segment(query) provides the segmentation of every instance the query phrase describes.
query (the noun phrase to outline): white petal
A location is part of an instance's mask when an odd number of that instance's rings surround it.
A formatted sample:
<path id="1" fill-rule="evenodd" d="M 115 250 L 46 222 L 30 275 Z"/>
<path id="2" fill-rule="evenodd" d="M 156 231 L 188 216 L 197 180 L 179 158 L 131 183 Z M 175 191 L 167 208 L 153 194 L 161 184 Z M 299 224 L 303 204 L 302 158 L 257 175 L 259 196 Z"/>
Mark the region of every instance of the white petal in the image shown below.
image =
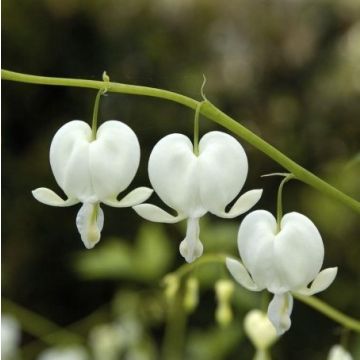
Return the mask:
<path id="1" fill-rule="evenodd" d="M 155 191 L 164 203 L 181 213 L 194 217 L 199 217 L 206 213 L 206 209 L 201 204 L 199 191 L 198 170 L 198 159 L 193 152 L 193 146 L 189 138 L 181 134 L 171 134 L 161 139 L 155 146 L 150 154 L 148 169 L 150 182 Z"/>
<path id="2" fill-rule="evenodd" d="M 32 193 L 36 200 L 47 205 L 53 206 L 57 206 L 62 207 L 71 206 L 79 202 L 77 199 L 72 199 L 70 198 L 66 200 L 64 200 L 54 192 L 51 190 L 47 188 L 38 188 L 34 190 L 33 189 Z"/>
<path id="3" fill-rule="evenodd" d="M 225 133 L 217 131 L 213 131 L 204 135 L 200 141 L 199 146 L 199 176 L 201 199 L 206 209 L 215 214 L 223 213 L 227 204 L 233 200 L 240 191 L 246 179 L 248 170 L 248 164 L 246 155 L 244 150 L 238 141 L 233 137 Z"/>
<path id="4" fill-rule="evenodd" d="M 253 291 L 259 291 L 263 289 L 264 288 L 259 288 L 251 278 L 249 274 L 246 269 L 241 262 L 231 258 L 226 258 L 226 265 L 229 271 L 235 280 L 241 285 L 247 289 Z"/>
<path id="5" fill-rule="evenodd" d="M 297 292 L 304 295 L 310 296 L 322 291 L 329 287 L 336 277 L 338 268 L 336 267 L 332 267 L 334 268 L 328 268 L 321 271 L 314 280 L 311 285 L 309 289 L 308 287 L 298 290 Z"/>
<path id="6" fill-rule="evenodd" d="M 288 290 L 287 285 L 285 287 L 276 271 L 274 264 L 275 261 L 273 253 L 273 244 L 277 226 L 276 221 L 272 214 L 264 210 L 258 210 L 250 213 L 244 218 L 240 226 L 238 236 L 238 242 L 239 252 L 245 267 L 251 275 L 255 283 L 261 288 L 267 288 L 271 291 L 276 290 L 276 292 L 282 291 L 284 292 Z"/>
<path id="7" fill-rule="evenodd" d="M 275 294 L 272 300 L 269 305 L 268 310 L 268 316 L 275 328 L 278 336 L 282 335 L 284 333 L 289 329 L 291 325 L 291 321 L 290 316 L 292 311 L 293 305 L 293 298 L 290 293 L 286 293 L 282 294 Z"/>
<path id="8" fill-rule="evenodd" d="M 116 197 L 119 193 L 127 188 L 133 179 L 138 169 L 140 158 L 140 146 L 136 135 L 130 127 L 120 121 L 113 120 L 103 123 L 98 129 L 95 140 L 90 143 L 89 152 L 89 164 L 92 182 L 97 198 L 101 201 L 111 198 Z"/>
<path id="9" fill-rule="evenodd" d="M 245 193 L 241 196 L 239 198 L 232 207 L 229 212 L 226 213 L 225 211 L 219 212 L 221 213 L 216 213 L 215 215 L 225 218 L 233 218 L 238 216 L 244 213 L 250 209 L 258 202 L 261 197 L 263 190 L 261 189 L 255 189 L 249 191 Z"/>
<path id="10" fill-rule="evenodd" d="M 84 203 L 80 209 L 77 215 L 76 220 L 76 224 L 82 240 L 86 248 L 89 249 L 93 248 L 99 241 L 101 236 L 101 232 L 104 224 L 104 216 L 103 212 L 98 203 L 93 204 L 89 203 Z"/>
<path id="11" fill-rule="evenodd" d="M 131 207 L 140 204 L 148 199 L 151 195 L 153 193 L 153 189 L 152 189 L 145 187 L 140 187 L 133 190 L 120 200 L 112 199 L 107 200 L 103 200 L 103 203 L 110 206 L 115 207 Z"/>
<path id="12" fill-rule="evenodd" d="M 53 138 L 50 149 L 50 163 L 57 182 L 67 195 L 69 197 L 78 199 L 83 202 L 90 201 L 98 201 L 94 196 L 94 190 L 92 185 L 89 164 L 89 147 L 91 139 L 91 128 L 86 122 L 75 120 L 66 124 L 59 129 Z"/>
<path id="13" fill-rule="evenodd" d="M 179 250 L 181 254 L 189 264 L 192 262 L 203 254 L 203 246 L 199 238 L 200 231 L 199 222 L 199 218 L 188 218 L 187 223 L 187 227 L 186 236 L 184 240 L 180 244 Z"/>
<path id="14" fill-rule="evenodd" d="M 174 216 L 165 211 L 157 206 L 150 204 L 147 203 L 143 204 L 137 205 L 133 207 L 137 214 L 147 220 L 155 222 L 170 223 L 175 223 L 180 221 L 184 219 L 186 215 L 179 214 L 178 216 Z"/>
<path id="15" fill-rule="evenodd" d="M 276 236 L 274 243 L 274 256 L 276 268 L 279 275 L 281 274 L 284 283 L 288 284 L 291 290 L 295 290 L 304 287 L 316 277 L 321 268 L 324 256 L 324 248 L 321 236 L 316 227 L 310 219 L 303 215 L 295 212 L 285 214 L 281 221 L 281 230 Z"/>
<path id="16" fill-rule="evenodd" d="M 259 210 L 251 213 L 245 217 L 239 229 L 238 242 L 240 254 L 245 266 L 246 266 L 255 282 L 260 286 L 265 286 L 270 292 L 279 293 L 293 290 L 295 291 L 304 287 L 315 278 L 321 268 L 324 252 L 322 240 L 320 235 L 314 224 L 305 216 L 294 212 L 285 215 L 281 221 L 280 232 L 278 230 L 275 218 L 269 213 L 263 210 Z"/>
<path id="17" fill-rule="evenodd" d="M 333 346 L 332 346 L 328 355 L 327 360 L 353 360 L 353 358 L 351 354 L 342 346 L 338 344 Z"/>

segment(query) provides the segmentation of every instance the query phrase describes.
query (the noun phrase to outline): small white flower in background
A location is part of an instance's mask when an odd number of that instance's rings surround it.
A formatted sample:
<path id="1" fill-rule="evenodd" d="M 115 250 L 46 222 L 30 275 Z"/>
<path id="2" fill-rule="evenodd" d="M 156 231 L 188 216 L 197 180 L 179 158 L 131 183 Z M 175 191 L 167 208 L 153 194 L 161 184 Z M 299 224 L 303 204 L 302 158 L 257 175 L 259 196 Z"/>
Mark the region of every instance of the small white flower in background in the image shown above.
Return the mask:
<path id="1" fill-rule="evenodd" d="M 80 202 L 83 204 L 76 218 L 76 224 L 86 248 L 92 248 L 100 239 L 104 221 L 103 211 L 100 207 L 100 202 L 113 207 L 130 207 L 146 200 L 152 193 L 151 189 L 144 187 L 140 187 L 132 191 L 118 202 L 117 198 L 118 194 L 126 189 L 133 179 L 138 169 L 140 158 L 140 148 L 138 140 L 134 132 L 122 122 L 113 120 L 103 123 L 97 131 L 95 140 L 92 136 L 92 131 L 89 125 L 83 121 L 75 120 L 66 124 L 59 129 L 53 138 L 50 149 L 50 164 L 56 180 L 68 198 L 64 200 L 51 190 L 46 188 L 38 188 L 32 192 L 35 198 L 42 203 L 53 206 L 71 206 Z"/>
<path id="2" fill-rule="evenodd" d="M 120 355 L 124 350 L 126 343 L 127 334 L 120 324 L 115 323 L 113 324 L 107 324 L 99 325 L 93 328 L 90 334 L 89 343 L 93 354 L 94 360 L 115 360 L 120 359 Z"/>
<path id="3" fill-rule="evenodd" d="M 233 319 L 233 315 L 231 305 L 231 301 L 234 291 L 234 284 L 232 280 L 219 279 L 215 284 L 215 291 L 217 302 L 217 306 L 215 314 L 216 321 L 220 326 L 225 327 L 229 325 Z"/>
<path id="4" fill-rule="evenodd" d="M 296 292 L 309 296 L 324 290 L 333 282 L 337 273 L 337 267 L 324 269 L 320 272 L 324 256 L 324 249 L 322 239 L 316 227 L 309 218 L 297 212 L 287 213 L 281 220 L 279 230 L 276 220 L 272 214 L 264 210 L 258 210 L 247 215 L 241 224 L 238 235 L 238 247 L 243 264 L 235 259 L 227 258 L 226 263 L 228 269 L 236 281 L 249 290 L 258 291 L 265 289 L 274 294 L 273 298 L 268 307 L 268 316 L 279 336 L 290 328 L 291 322 L 290 317 L 293 305 L 293 298 L 290 292 Z M 307 287 L 311 281 L 311 286 Z"/>
<path id="5" fill-rule="evenodd" d="M 262 193 L 260 189 L 249 191 L 242 195 L 227 213 L 224 208 L 235 198 L 242 188 L 247 177 L 248 165 L 246 154 L 239 142 L 233 137 L 223 132 L 213 131 L 203 136 L 199 143 L 199 155 L 194 154 L 193 145 L 188 137 L 181 134 L 170 134 L 159 141 L 155 146 L 150 156 L 148 167 L 150 181 L 155 191 L 165 204 L 177 211 L 177 217 L 152 204 L 142 204 L 134 207 L 135 211 L 145 219 L 156 222 L 175 223 L 187 218 L 187 227 L 186 236 L 180 245 L 180 252 L 187 262 L 191 262 L 203 254 L 203 246 L 199 238 L 199 219 L 208 212 L 224 218 L 233 218 L 249 210 L 260 198 Z"/>
<path id="6" fill-rule="evenodd" d="M 261 360 L 270 359 L 270 356 L 268 350 L 275 342 L 278 338 L 274 327 L 270 321 L 265 313 L 259 310 L 252 310 L 248 313 L 247 313 L 244 319 L 244 328 L 245 332 L 249 338 L 256 349 L 256 354 L 254 360 Z"/>
<path id="7" fill-rule="evenodd" d="M 38 356 L 37 360 L 89 360 L 89 357 L 86 351 L 83 347 L 77 346 L 69 346 L 67 347 L 57 347 L 49 348 L 45 350 Z"/>
<path id="8" fill-rule="evenodd" d="M 1 317 L 1 360 L 10 360 L 14 359 L 17 353 L 18 348 L 20 344 L 21 333 L 20 326 L 18 322 L 14 317 L 10 315 L 2 314 Z"/>
<path id="9" fill-rule="evenodd" d="M 353 358 L 349 352 L 344 349 L 341 345 L 335 345 L 331 347 L 327 360 L 353 360 Z"/>

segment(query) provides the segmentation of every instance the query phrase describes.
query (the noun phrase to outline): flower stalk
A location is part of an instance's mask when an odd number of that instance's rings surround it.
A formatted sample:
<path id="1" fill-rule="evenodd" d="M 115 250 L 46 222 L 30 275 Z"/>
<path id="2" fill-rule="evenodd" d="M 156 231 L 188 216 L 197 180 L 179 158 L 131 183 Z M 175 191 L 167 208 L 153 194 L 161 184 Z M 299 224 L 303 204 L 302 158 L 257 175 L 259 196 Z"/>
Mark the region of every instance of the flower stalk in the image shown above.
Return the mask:
<path id="1" fill-rule="evenodd" d="M 205 101 L 201 107 L 200 113 L 209 119 L 219 124 L 234 133 L 265 154 L 293 174 L 296 178 L 324 194 L 338 201 L 360 214 L 360 202 L 342 192 L 318 177 L 295 162 L 270 144 L 230 117 L 208 101 Z M 45 85 L 60 86 L 100 89 L 104 89 L 104 81 L 39 76 L 20 73 L 2 69 L 1 76 L 3 80 Z M 107 91 L 112 92 L 136 95 L 156 97 L 175 102 L 190 108 L 196 110 L 199 102 L 189 97 L 173 92 L 161 89 L 143 86 L 139 86 L 112 82 L 107 82 Z"/>

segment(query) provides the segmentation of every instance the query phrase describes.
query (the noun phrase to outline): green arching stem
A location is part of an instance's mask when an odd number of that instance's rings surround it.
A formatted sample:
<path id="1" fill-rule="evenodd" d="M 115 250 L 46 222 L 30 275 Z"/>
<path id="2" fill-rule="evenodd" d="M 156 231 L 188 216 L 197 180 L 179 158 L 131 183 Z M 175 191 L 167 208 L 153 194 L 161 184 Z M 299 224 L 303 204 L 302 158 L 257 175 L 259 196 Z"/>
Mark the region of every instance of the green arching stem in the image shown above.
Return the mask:
<path id="1" fill-rule="evenodd" d="M 337 189 L 302 167 L 271 145 L 239 123 L 224 113 L 208 101 L 204 101 L 200 109 L 200 113 L 215 122 L 237 135 L 271 158 L 290 172 L 299 180 L 311 186 L 324 194 L 337 200 L 360 214 L 360 203 L 356 200 Z M 66 86 L 99 89 L 104 89 L 104 81 L 98 81 L 79 79 L 62 78 L 38 76 L 19 73 L 6 70 L 1 70 L 2 79 L 7 80 L 27 83 L 58 86 Z M 149 96 L 170 100 L 196 110 L 199 102 L 186 96 L 169 91 L 150 87 L 131 85 L 111 82 L 107 82 L 108 92 L 113 92 L 136 95 Z"/>
<path id="2" fill-rule="evenodd" d="M 104 90 L 102 89 L 100 89 L 97 93 L 95 100 L 93 112 L 92 123 L 92 141 L 96 139 L 97 127 L 98 121 L 99 105 L 101 96 L 104 94 Z"/>
<path id="3" fill-rule="evenodd" d="M 337 322 L 346 328 L 360 333 L 360 321 L 350 317 L 342 313 L 336 309 L 327 304 L 323 301 L 316 297 L 312 296 L 305 296 L 298 293 L 292 293 L 293 297 L 306 304 L 320 312 L 336 322 Z"/>
<path id="4" fill-rule="evenodd" d="M 294 178 L 296 177 L 292 174 L 287 174 L 286 176 L 281 182 L 278 189 L 277 198 L 277 218 L 276 216 L 277 222 L 277 230 L 278 232 L 281 230 L 280 227 L 281 220 L 283 215 L 282 200 L 283 186 L 284 188 L 285 183 Z"/>
<path id="5" fill-rule="evenodd" d="M 331 319 L 349 330 L 353 330 L 360 333 L 360 321 L 350 317 L 346 315 L 334 308 L 327 304 L 323 301 L 313 296 L 306 296 L 296 293 L 291 294 L 298 300 L 312 307 Z M 180 278 L 186 275 L 196 268 L 196 267 L 211 263 L 217 263 L 224 264 L 227 257 L 233 257 L 225 254 L 205 254 L 193 263 L 186 263 L 179 267 L 176 271 L 172 273 Z"/>
<path id="6" fill-rule="evenodd" d="M 194 153 L 197 157 L 199 154 L 199 118 L 201 107 L 203 103 L 204 102 L 199 102 L 196 108 L 194 120 L 194 139 L 193 137 L 194 145 Z"/>

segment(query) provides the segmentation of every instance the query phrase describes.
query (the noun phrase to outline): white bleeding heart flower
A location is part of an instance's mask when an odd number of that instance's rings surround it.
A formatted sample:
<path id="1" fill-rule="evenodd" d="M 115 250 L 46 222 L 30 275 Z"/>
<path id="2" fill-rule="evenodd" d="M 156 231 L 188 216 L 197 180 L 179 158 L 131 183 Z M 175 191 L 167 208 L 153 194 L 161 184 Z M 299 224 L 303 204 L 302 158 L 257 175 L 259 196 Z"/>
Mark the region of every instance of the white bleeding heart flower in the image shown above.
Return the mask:
<path id="1" fill-rule="evenodd" d="M 62 126 L 55 135 L 52 141 L 50 149 L 50 162 L 53 173 L 58 184 L 67 196 L 65 201 L 51 190 L 46 188 L 38 188 L 32 192 L 34 197 L 39 201 L 47 205 L 64 207 L 71 206 L 80 202 L 84 203 L 77 214 L 76 224 L 86 248 L 92 248 L 99 241 L 104 221 L 103 211 L 100 207 L 100 202 L 113 207 L 131 207 L 144 201 L 152 194 L 152 189 L 140 187 L 132 191 L 119 201 L 117 198 L 118 194 L 126 189 L 133 179 L 138 169 L 140 158 L 140 147 L 137 137 L 131 128 L 122 122 L 114 120 L 105 122 L 98 128 L 95 139 L 93 139 L 92 131 L 89 125 L 83 121 L 75 120 Z"/>
<path id="2" fill-rule="evenodd" d="M 290 292 L 295 292 L 309 296 L 324 290 L 333 282 L 337 273 L 337 267 L 327 269 L 320 271 L 324 256 L 324 248 L 321 235 L 311 220 L 302 214 L 296 212 L 288 213 L 282 218 L 278 228 L 276 220 L 272 214 L 264 210 L 257 210 L 247 215 L 241 224 L 238 235 L 238 248 L 243 263 L 231 258 L 226 258 L 226 266 L 236 281 L 249 290 L 258 291 L 265 289 L 274 294 L 273 298 L 268 307 L 268 317 L 275 327 L 279 336 L 290 328 L 291 322 L 290 317 L 293 305 L 293 298 Z M 312 281 L 311 287 L 307 285 Z"/>
<path id="3" fill-rule="evenodd" d="M 177 217 L 152 204 L 142 204 L 134 207 L 135 211 L 145 219 L 157 222 L 174 223 L 187 218 L 187 227 L 186 236 L 180 245 L 180 252 L 187 262 L 192 262 L 202 254 L 203 246 L 199 238 L 199 218 L 208 212 L 224 218 L 233 218 L 249 210 L 260 198 L 262 193 L 260 189 L 249 191 L 240 197 L 227 213 L 224 208 L 237 196 L 243 186 L 247 176 L 248 168 L 247 158 L 244 150 L 238 141 L 226 133 L 214 131 L 203 136 L 199 143 L 199 153 L 195 155 L 193 145 L 189 138 L 181 134 L 170 134 L 159 141 L 155 146 L 150 156 L 148 167 L 150 181 L 155 191 L 164 203 L 177 212 Z"/>

